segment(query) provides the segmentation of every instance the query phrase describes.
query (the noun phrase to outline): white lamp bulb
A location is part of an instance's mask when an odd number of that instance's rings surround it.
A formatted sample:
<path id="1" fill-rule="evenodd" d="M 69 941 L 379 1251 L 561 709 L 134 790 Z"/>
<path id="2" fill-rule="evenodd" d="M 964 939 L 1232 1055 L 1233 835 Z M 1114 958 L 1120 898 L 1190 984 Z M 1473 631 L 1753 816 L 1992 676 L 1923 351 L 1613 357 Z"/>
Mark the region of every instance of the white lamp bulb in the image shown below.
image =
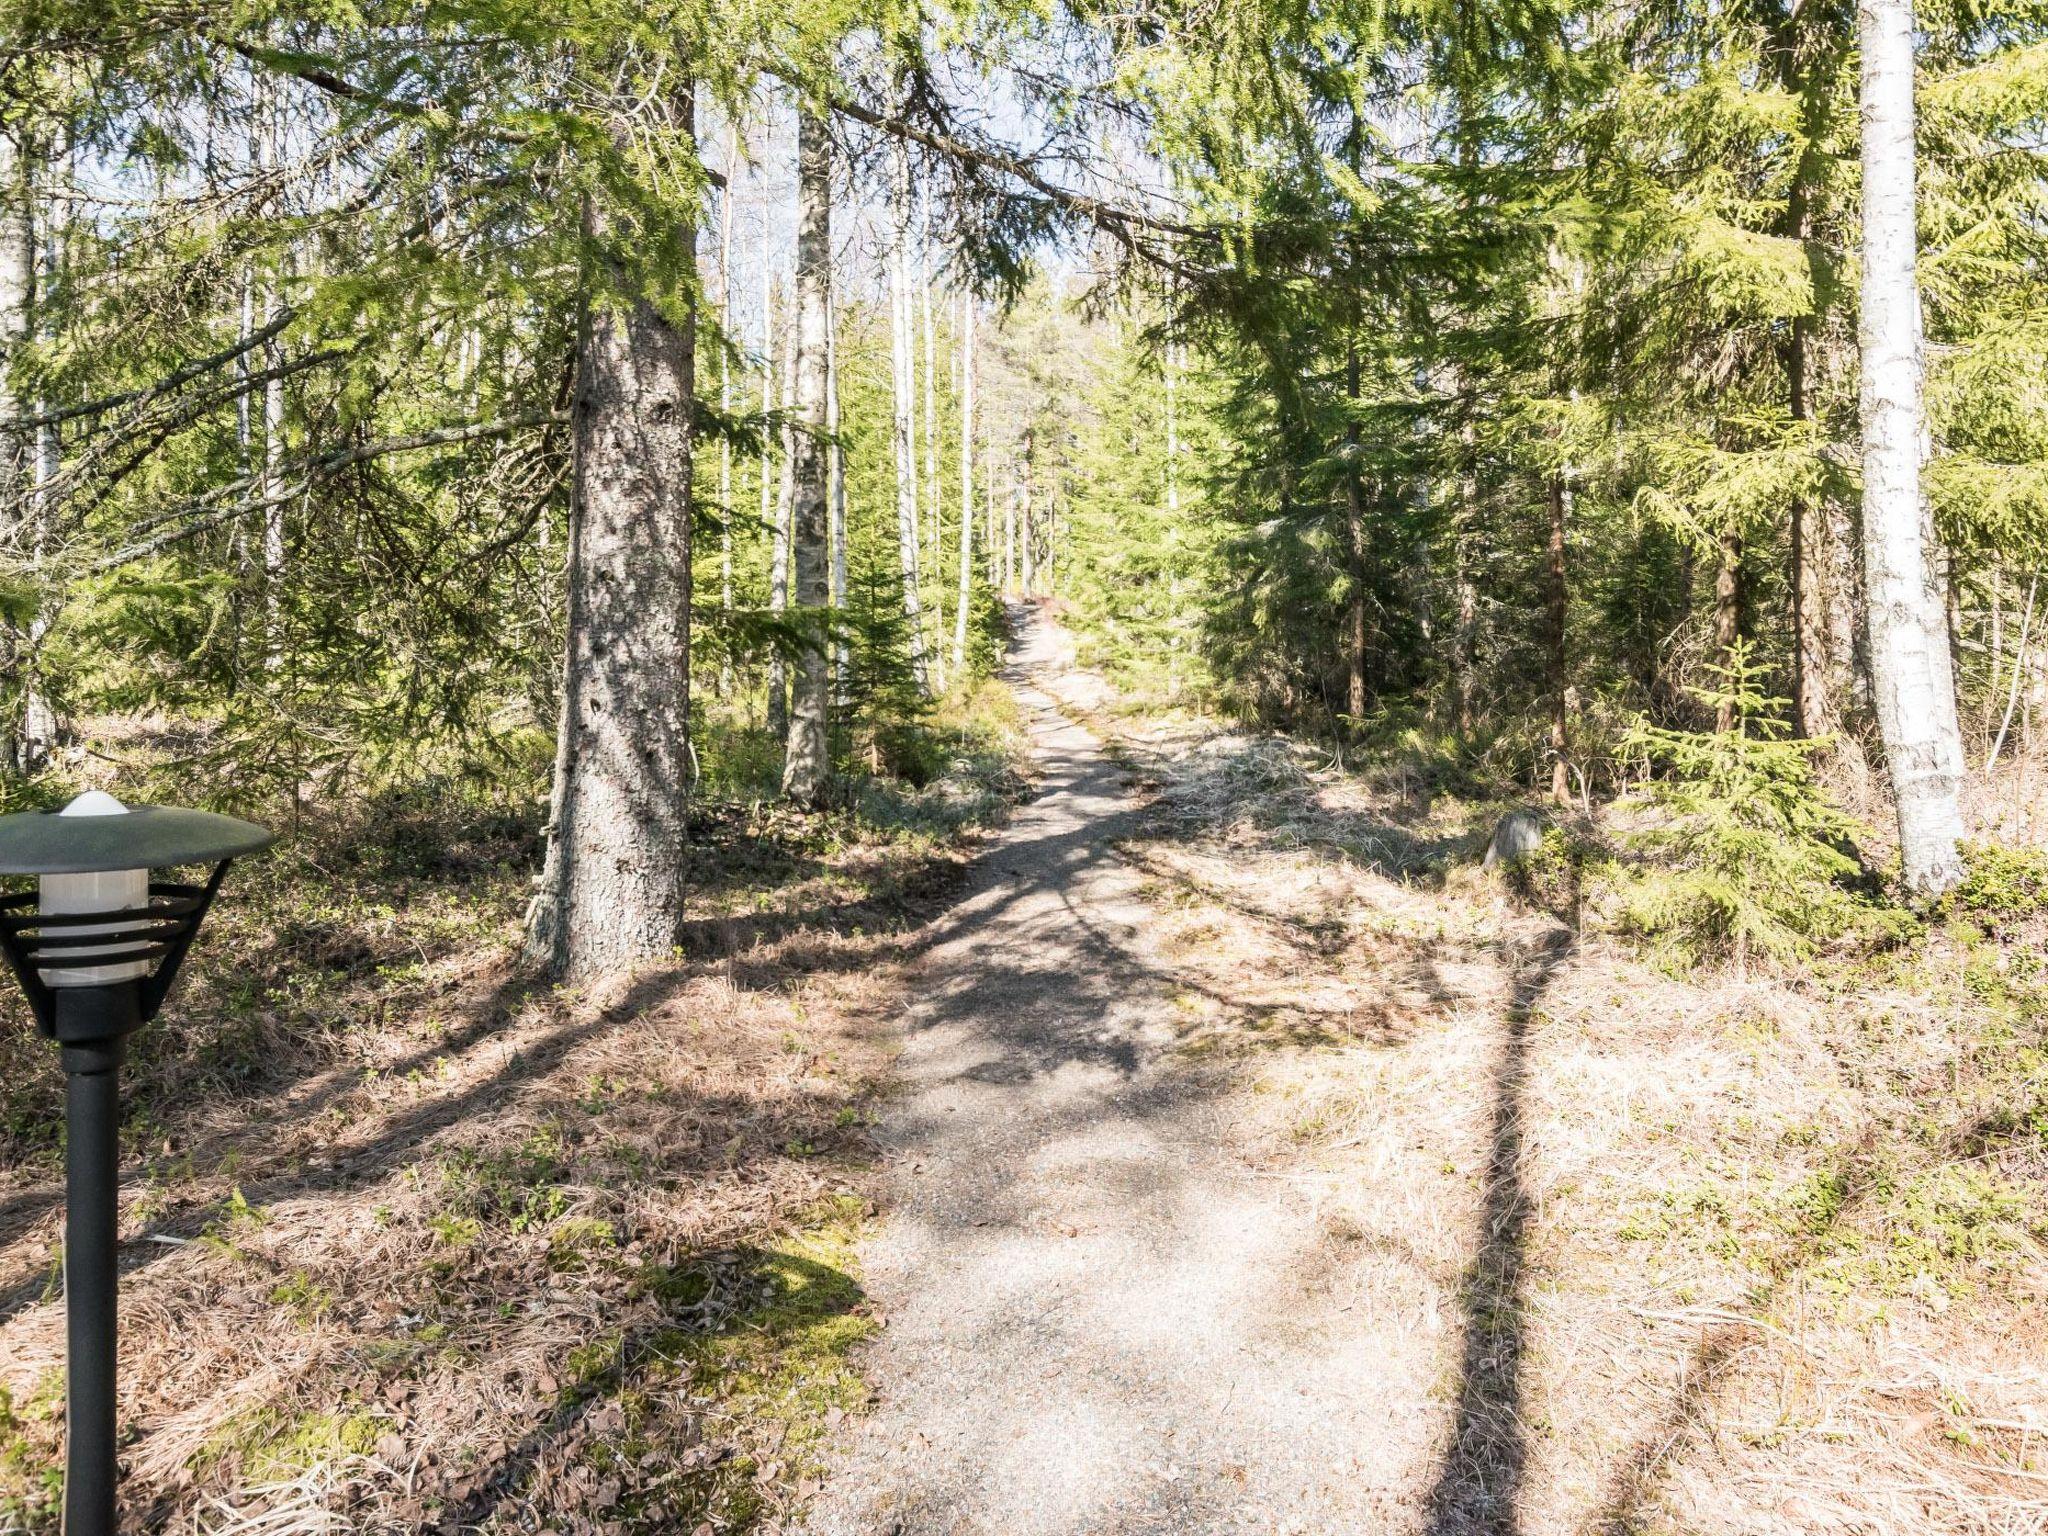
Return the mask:
<path id="1" fill-rule="evenodd" d="M 40 876 L 40 911 L 48 916 L 146 909 L 149 903 L 147 868 L 75 874 L 56 874 Z M 54 987 L 93 986 L 134 979 L 149 974 L 153 961 L 142 959 L 111 963 L 38 967 L 45 984 Z M 66 818 L 129 814 L 126 807 L 114 796 L 94 789 L 78 796 L 57 814 Z M 69 936 L 133 933 L 138 925 L 127 922 L 68 926 L 53 931 Z M 64 951 L 65 959 L 81 959 L 120 948 L 116 944 L 103 947 L 82 946 Z"/>

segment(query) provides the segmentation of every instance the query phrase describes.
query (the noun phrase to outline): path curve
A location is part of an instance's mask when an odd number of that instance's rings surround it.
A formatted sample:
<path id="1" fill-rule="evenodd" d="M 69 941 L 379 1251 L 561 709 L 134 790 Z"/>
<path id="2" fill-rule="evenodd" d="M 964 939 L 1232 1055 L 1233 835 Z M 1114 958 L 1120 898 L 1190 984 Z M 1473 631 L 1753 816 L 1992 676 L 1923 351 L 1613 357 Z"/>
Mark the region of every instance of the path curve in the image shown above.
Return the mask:
<path id="1" fill-rule="evenodd" d="M 1359 1328 L 1328 1284 L 1327 1241 L 1308 1206 L 1285 1181 L 1260 1175 L 1229 1150 L 1232 1113 L 1226 1084 L 1171 1053 L 1171 967 L 1148 951 L 1141 881 L 1114 850 L 1140 824 L 1141 804 L 1096 738 L 1062 714 L 1046 690 L 1067 665 L 1065 635 L 1034 613 L 1025 619 L 1009 675 L 1027 712 L 1044 783 L 983 858 L 962 901 L 936 922 L 916 971 L 899 1072 L 904 1089 L 880 1131 L 889 1162 L 887 1214 L 865 1257 L 865 1287 L 889 1321 L 864 1363 L 878 1404 L 849 1429 L 806 1527 L 813 1536 L 1042 1536 L 1383 1531 L 1412 1526 L 1415 1510 L 1401 1493 L 1429 1458 L 1434 1414 L 1396 1413 L 1365 1385 L 1386 1368 L 1386 1336 Z"/>

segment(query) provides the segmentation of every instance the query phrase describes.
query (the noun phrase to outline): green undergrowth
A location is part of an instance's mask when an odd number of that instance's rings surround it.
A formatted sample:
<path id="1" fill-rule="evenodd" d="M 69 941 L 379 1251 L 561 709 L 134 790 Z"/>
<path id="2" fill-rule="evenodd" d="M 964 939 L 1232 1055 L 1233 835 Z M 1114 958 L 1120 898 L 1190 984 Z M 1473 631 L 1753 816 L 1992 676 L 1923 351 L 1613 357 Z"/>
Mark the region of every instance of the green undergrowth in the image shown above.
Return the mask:
<path id="1" fill-rule="evenodd" d="M 62 1371 L 50 1371 L 29 1392 L 19 1397 L 0 1386 L 0 1531 L 37 1529 L 55 1520 L 62 1493 L 62 1471 L 49 1455 L 54 1429 L 63 1417 L 65 1389 Z"/>
<path id="2" fill-rule="evenodd" d="M 280 1483 L 307 1472 L 371 1453 L 381 1433 L 379 1417 L 364 1409 L 309 1410 L 291 1415 L 268 1404 L 231 1418 L 210 1435 L 194 1459 L 193 1471 L 200 1475 L 217 1475 L 227 1470 L 246 1483 Z"/>
<path id="3" fill-rule="evenodd" d="M 740 1534 L 772 1524 L 822 1471 L 823 1444 L 843 1418 L 865 1409 L 869 1393 L 854 1364 L 854 1351 L 877 1331 L 858 1280 L 857 1246 L 870 1220 L 864 1200 L 845 1194 L 820 1203 L 769 1242 L 642 1269 L 636 1287 L 659 1303 L 665 1322 L 649 1332 L 601 1334 L 569 1352 L 562 1398 L 569 1411 L 607 1426 L 580 1446 L 580 1460 L 602 1477 L 617 1477 L 626 1491 L 608 1513 L 630 1529 L 712 1529 Z M 656 1462 L 670 1471 L 650 1492 L 643 1469 Z"/>

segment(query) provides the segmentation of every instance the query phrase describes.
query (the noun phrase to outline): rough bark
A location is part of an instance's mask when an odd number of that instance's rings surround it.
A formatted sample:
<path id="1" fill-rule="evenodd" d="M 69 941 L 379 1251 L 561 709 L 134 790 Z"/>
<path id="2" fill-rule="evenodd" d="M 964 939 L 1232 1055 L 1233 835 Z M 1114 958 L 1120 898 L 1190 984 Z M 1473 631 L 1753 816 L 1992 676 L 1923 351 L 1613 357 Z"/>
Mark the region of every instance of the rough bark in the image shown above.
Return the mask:
<path id="1" fill-rule="evenodd" d="M 1840 726 L 1830 672 L 1827 618 L 1830 593 L 1826 577 L 1833 552 L 1825 518 L 1816 519 L 1803 498 L 1793 501 L 1790 518 L 1788 591 L 1791 608 L 1792 652 L 1792 706 L 1795 729 L 1807 739 L 1834 735 Z M 1807 383 L 1807 321 L 1795 317 L 1786 351 L 1790 419 L 1802 423 L 1810 417 Z"/>
<path id="2" fill-rule="evenodd" d="M 1550 790 L 1553 801 L 1570 803 L 1569 724 L 1572 699 L 1568 649 L 1568 608 L 1567 527 L 1570 494 L 1563 474 L 1551 475 L 1548 487 L 1549 531 L 1547 550 L 1547 627 L 1546 646 L 1552 714 L 1550 736 L 1551 775 Z"/>
<path id="3" fill-rule="evenodd" d="M 773 615 L 784 616 L 789 610 L 791 538 L 795 498 L 795 434 L 790 420 L 795 400 L 797 357 L 797 317 L 792 313 L 785 326 L 779 402 L 783 418 L 777 435 L 780 446 L 780 470 L 771 543 L 769 607 Z M 788 728 L 789 670 L 779 644 L 770 657 L 766 726 L 771 737 L 785 738 Z"/>
<path id="4" fill-rule="evenodd" d="M 259 500 L 262 506 L 261 559 L 263 576 L 264 664 L 272 672 L 282 666 L 284 645 L 282 604 L 286 561 L 285 498 L 280 492 L 285 422 L 284 380 L 276 371 L 284 361 L 280 339 L 273 334 L 263 345 L 264 367 L 272 373 L 264 385 L 261 416 Z M 277 119 L 275 89 L 264 74 L 257 99 L 254 155 L 259 175 L 270 176 L 275 171 L 282 128 Z M 258 322 L 268 328 L 277 318 L 280 303 L 275 289 L 266 281 L 257 298 Z"/>
<path id="5" fill-rule="evenodd" d="M 760 255 L 762 314 L 760 391 L 760 440 L 758 502 L 760 527 L 770 526 L 774 510 L 772 472 L 774 457 L 771 447 L 775 406 L 774 330 L 775 294 L 768 236 L 764 230 Z"/>
<path id="6" fill-rule="evenodd" d="M 1179 363 L 1177 343 L 1169 339 L 1165 346 L 1164 379 L 1166 444 L 1165 461 L 1166 504 L 1169 517 L 1177 521 L 1180 503 L 1178 473 L 1179 441 L 1178 409 Z"/>
<path id="7" fill-rule="evenodd" d="M 1922 455 L 1922 372 L 1916 266 L 1912 11 L 1910 0 L 1860 0 L 1859 15 L 1864 209 L 1862 295 L 1859 334 L 1862 366 L 1863 544 L 1874 699 L 1898 816 L 1904 879 L 1914 894 L 1928 898 L 1951 887 L 1961 876 L 1960 747 L 1942 612 L 1931 606 L 1920 475 Z"/>
<path id="8" fill-rule="evenodd" d="M 943 483 L 936 397 L 936 346 L 932 304 L 932 284 L 930 264 L 930 210 L 927 196 L 923 236 L 919 242 L 917 283 L 922 332 L 923 364 L 922 390 L 924 447 L 922 463 L 927 481 L 927 505 L 929 509 L 929 569 L 933 571 L 932 616 L 933 638 L 930 665 L 934 673 L 934 688 L 943 687 L 944 587 L 944 566 L 942 557 Z"/>
<path id="9" fill-rule="evenodd" d="M 1475 531 L 1480 513 L 1472 428 L 1463 428 L 1458 500 L 1452 532 L 1454 608 L 1450 664 L 1453 721 L 1459 736 L 1469 736 L 1473 728 L 1478 600 L 1475 576 Z"/>
<path id="10" fill-rule="evenodd" d="M 961 384 L 960 417 L 960 460 L 961 506 L 959 533 L 959 554 L 952 664 L 956 677 L 965 668 L 969 613 L 972 601 L 974 502 L 974 433 L 975 387 L 974 315 L 972 297 L 963 294 L 961 304 L 960 362 Z"/>
<path id="11" fill-rule="evenodd" d="M 1739 531 L 1731 526 L 1724 528 L 1719 536 L 1715 577 L 1714 630 L 1717 662 L 1724 668 L 1731 667 L 1741 635 L 1743 541 Z M 1716 709 L 1716 731 L 1725 733 L 1733 728 L 1736 718 L 1732 702 L 1724 700 Z"/>
<path id="12" fill-rule="evenodd" d="M 824 795 L 829 771 L 828 742 L 829 680 L 827 622 L 830 594 L 829 508 L 830 490 L 826 437 L 829 390 L 829 286 L 832 254 L 830 140 L 825 119 L 806 109 L 798 122 L 798 218 L 795 285 L 797 317 L 794 363 L 791 530 L 795 618 L 803 644 L 795 666 L 782 786 L 785 797 L 799 805 L 816 806 Z"/>
<path id="13" fill-rule="evenodd" d="M 1015 593 L 1018 576 L 1018 497 L 1014 463 L 1011 464 L 1009 489 L 1004 501 L 1004 523 L 1001 586 L 1006 597 Z"/>
<path id="14" fill-rule="evenodd" d="M 827 268 L 827 368 L 826 401 L 827 455 L 830 504 L 830 566 L 829 599 L 835 622 L 844 618 L 848 597 L 847 500 L 844 448 L 840 441 L 841 419 L 838 360 L 836 273 Z M 843 697 L 850 673 L 851 652 L 843 632 L 833 642 L 835 698 Z"/>
<path id="15" fill-rule="evenodd" d="M 1368 553 L 1363 486 L 1360 473 L 1361 439 L 1356 413 L 1361 391 L 1361 366 L 1355 339 L 1347 340 L 1345 390 L 1349 406 L 1344 437 L 1345 468 L 1347 599 L 1347 711 L 1354 723 L 1364 718 L 1368 704 L 1369 628 Z"/>
<path id="16" fill-rule="evenodd" d="M 1035 493 L 1032 456 L 1033 436 L 1028 428 L 1023 443 L 1021 483 L 1019 489 L 1018 520 L 1019 581 L 1022 595 L 1028 598 L 1036 595 L 1036 554 L 1034 537 Z"/>
<path id="17" fill-rule="evenodd" d="M 547 861 L 529 917 L 528 951 L 558 976 L 579 980 L 670 955 L 680 922 L 685 879 L 689 758 L 690 529 L 694 326 L 671 321 L 625 268 L 618 267 L 610 294 L 593 305 L 584 322 L 579 361 L 567 588 L 568 636 Z M 603 216 L 593 209 L 588 221 L 600 249 L 607 236 Z M 671 232 L 684 259 L 692 248 L 687 227 Z M 687 101 L 678 121 L 687 132 Z"/>
<path id="18" fill-rule="evenodd" d="M 733 192 L 730 182 L 719 195 L 719 320 L 725 343 L 719 351 L 719 399 L 721 419 L 729 419 L 732 404 L 731 365 Z M 732 446 L 729 434 L 721 433 L 719 449 L 720 609 L 728 613 L 733 605 L 732 516 Z M 723 163 L 730 178 L 738 164 L 737 127 L 728 125 Z"/>

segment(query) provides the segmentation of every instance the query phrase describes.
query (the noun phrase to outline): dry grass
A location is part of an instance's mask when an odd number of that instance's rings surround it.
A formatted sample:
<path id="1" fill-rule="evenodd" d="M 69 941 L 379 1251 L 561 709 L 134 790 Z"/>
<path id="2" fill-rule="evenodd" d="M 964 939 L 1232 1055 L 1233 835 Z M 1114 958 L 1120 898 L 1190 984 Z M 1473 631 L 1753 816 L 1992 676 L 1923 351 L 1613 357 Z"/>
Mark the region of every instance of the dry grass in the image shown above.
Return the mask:
<path id="1" fill-rule="evenodd" d="M 1498 806 L 1425 799 L 1402 773 L 1347 774 L 1311 748 L 1197 721 L 1124 718 L 1100 695 L 1078 700 L 1156 793 L 1154 828 L 1127 849 L 1145 870 L 1183 986 L 1179 1021 L 1187 1049 L 1235 1061 L 1258 1088 L 1241 1129 L 1248 1156 L 1314 1197 L 1343 1260 L 1327 1282 L 1440 1338 L 1449 1422 L 1426 1521 L 1433 1536 L 1478 1532 L 2037 1532 L 2048 1528 L 2048 987 L 2039 923 L 1944 926 L 1905 949 L 1835 954 L 1798 975 L 1668 974 L 1625 943 L 1531 909 L 1476 864 Z"/>
<path id="2" fill-rule="evenodd" d="M 787 823 L 729 810 L 699 827 L 699 888 L 681 960 L 587 993 L 549 989 L 511 959 L 531 846 L 516 823 L 412 846 L 402 820 L 323 831 L 239 875 L 173 1009 L 140 1040 L 129 1079 L 123 1230 L 124 1500 L 139 1528 L 166 1532 L 775 1530 L 813 1472 L 814 1441 L 865 1395 L 844 1357 L 870 1328 L 851 1246 L 866 1212 L 867 1123 L 887 1065 L 902 935 L 946 890 L 960 854 L 929 834 L 890 836 L 851 818 Z M 58 1073 L 49 1051 L 10 1020 L 0 1050 L 0 1531 L 52 1531 L 62 1435 Z"/>

